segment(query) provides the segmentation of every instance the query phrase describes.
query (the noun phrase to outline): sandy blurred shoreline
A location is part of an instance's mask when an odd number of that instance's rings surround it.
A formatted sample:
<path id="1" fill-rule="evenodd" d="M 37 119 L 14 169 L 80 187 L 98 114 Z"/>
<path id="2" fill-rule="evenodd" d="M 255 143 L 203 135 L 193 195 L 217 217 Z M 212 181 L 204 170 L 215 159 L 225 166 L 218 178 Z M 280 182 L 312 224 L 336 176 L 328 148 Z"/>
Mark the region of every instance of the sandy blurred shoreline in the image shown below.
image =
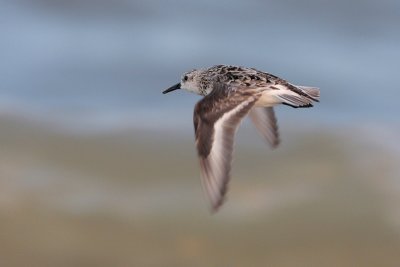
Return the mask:
<path id="1" fill-rule="evenodd" d="M 44 124 L 35 124 L 11 117 L 0 116 L 0 266 L 115 266 L 219 266 L 223 265 L 262 266 L 267 262 L 276 266 L 308 266 L 313 263 L 319 266 L 395 266 L 399 261 L 400 237 L 396 191 L 393 185 L 398 168 L 392 154 L 362 142 L 350 142 L 327 132 L 286 135 L 282 148 L 271 152 L 260 139 L 252 143 L 246 142 L 245 136 L 255 133 L 245 128 L 239 133 L 228 201 L 220 213 L 212 216 L 208 213 L 201 189 L 195 152 L 191 136 L 131 130 L 90 135 L 65 133 Z"/>

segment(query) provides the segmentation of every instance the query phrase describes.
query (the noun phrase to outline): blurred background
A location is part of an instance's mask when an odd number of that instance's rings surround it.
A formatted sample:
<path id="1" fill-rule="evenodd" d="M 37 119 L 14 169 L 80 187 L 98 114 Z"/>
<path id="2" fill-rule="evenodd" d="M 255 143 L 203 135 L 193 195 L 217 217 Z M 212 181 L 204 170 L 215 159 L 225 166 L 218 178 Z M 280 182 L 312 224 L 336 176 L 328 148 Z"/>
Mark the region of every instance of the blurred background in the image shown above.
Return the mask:
<path id="1" fill-rule="evenodd" d="M 393 0 L 338 1 L 254 0 L 241 1 L 81 0 L 0 0 L 0 266 L 398 266 L 400 259 L 400 158 L 398 106 L 400 97 L 398 79 L 400 56 L 400 2 Z M 182 73 L 194 68 L 206 67 L 217 64 L 229 64 L 253 67 L 270 72 L 297 84 L 321 87 L 321 102 L 311 109 L 292 109 L 286 106 L 276 108 L 283 144 L 272 152 L 246 120 L 239 131 L 228 200 L 218 214 L 210 215 L 202 192 L 193 137 L 192 113 L 199 96 L 181 91 L 162 96 L 161 91 L 178 82 Z"/>

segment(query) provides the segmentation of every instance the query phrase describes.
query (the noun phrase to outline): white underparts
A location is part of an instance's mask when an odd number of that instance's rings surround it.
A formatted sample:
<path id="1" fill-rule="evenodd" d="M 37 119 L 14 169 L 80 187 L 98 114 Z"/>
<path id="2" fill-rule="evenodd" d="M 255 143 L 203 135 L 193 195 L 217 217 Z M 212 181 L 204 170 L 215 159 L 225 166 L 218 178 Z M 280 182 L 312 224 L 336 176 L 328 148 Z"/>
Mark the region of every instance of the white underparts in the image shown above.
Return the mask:
<path id="1" fill-rule="evenodd" d="M 282 99 L 281 101 L 277 96 L 281 91 L 275 90 L 264 90 L 261 96 L 255 104 L 256 107 L 271 107 L 276 105 L 282 103 Z"/>

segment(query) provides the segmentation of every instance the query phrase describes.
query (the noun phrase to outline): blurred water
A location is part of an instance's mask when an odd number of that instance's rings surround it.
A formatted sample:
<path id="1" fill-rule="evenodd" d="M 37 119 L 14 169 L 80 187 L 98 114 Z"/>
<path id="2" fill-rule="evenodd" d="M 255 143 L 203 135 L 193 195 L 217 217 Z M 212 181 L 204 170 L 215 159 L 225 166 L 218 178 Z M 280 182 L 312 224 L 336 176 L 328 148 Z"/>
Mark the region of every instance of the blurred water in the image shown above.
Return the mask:
<path id="1" fill-rule="evenodd" d="M 0 111 L 42 118 L 52 118 L 70 125 L 84 125 L 88 126 L 129 124 L 139 127 L 150 120 L 156 120 L 164 114 L 170 114 L 171 121 L 179 121 L 182 115 L 190 117 L 193 105 L 198 97 L 180 92 L 173 95 L 163 96 L 160 92 L 168 86 L 178 81 L 182 72 L 194 68 L 223 63 L 256 67 L 271 72 L 298 84 L 318 86 L 322 91 L 322 101 L 315 110 L 306 115 L 311 121 L 349 123 L 355 120 L 362 122 L 378 121 L 389 124 L 398 124 L 396 106 L 400 91 L 396 82 L 400 59 L 400 36 L 398 28 L 400 24 L 400 2 L 396 1 L 272 1 L 207 1 L 197 2 L 175 1 L 143 1 L 125 0 L 111 1 L 21 0 L 17 1 L 0 1 L 0 30 L 2 34 L 0 45 Z"/>

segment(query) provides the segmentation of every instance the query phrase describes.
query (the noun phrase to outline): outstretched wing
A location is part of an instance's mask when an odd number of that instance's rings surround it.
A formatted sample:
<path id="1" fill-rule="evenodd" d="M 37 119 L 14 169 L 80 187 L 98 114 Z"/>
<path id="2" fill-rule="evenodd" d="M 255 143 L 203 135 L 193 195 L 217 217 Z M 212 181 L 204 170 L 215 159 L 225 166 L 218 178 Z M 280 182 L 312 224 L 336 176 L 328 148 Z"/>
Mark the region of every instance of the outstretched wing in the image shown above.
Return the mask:
<path id="1" fill-rule="evenodd" d="M 196 104 L 194 112 L 194 124 L 196 143 L 201 169 L 203 187 L 211 203 L 212 211 L 216 211 L 223 202 L 227 188 L 227 184 L 230 178 L 230 172 L 232 157 L 234 138 L 237 129 L 242 119 L 246 116 L 257 100 L 259 96 L 247 90 L 240 90 L 240 88 L 232 88 L 227 85 L 218 83 L 214 87 L 213 91 Z"/>
<path id="2" fill-rule="evenodd" d="M 259 132 L 268 142 L 272 148 L 276 148 L 280 143 L 278 127 L 277 120 L 274 111 L 273 107 L 265 107 L 267 108 L 260 107 L 256 107 L 250 110 L 249 115 L 252 121 Z"/>

